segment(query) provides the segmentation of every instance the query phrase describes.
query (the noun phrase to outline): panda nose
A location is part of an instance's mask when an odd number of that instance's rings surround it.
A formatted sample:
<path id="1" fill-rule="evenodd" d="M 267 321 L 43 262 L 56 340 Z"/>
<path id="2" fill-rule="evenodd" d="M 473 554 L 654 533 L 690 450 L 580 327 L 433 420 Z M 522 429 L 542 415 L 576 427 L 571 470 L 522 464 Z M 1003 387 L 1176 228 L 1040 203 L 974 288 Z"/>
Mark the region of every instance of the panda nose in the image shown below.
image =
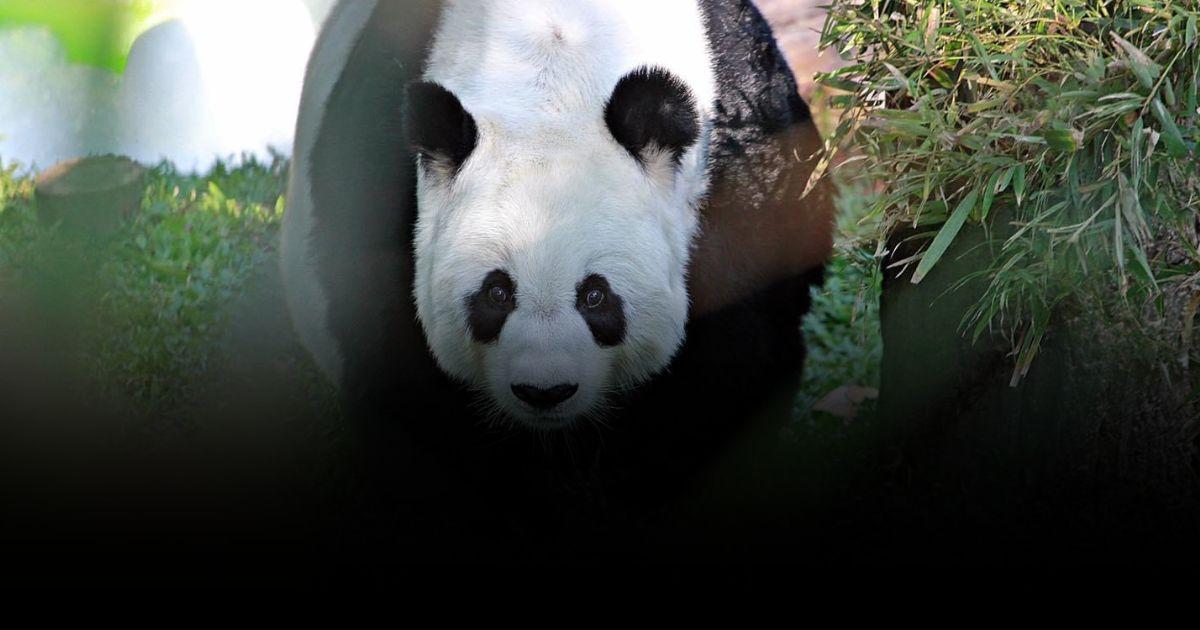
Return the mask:
<path id="1" fill-rule="evenodd" d="M 578 384 L 561 384 L 546 388 L 523 384 L 515 384 L 511 386 L 512 392 L 521 400 L 538 409 L 548 410 L 572 397 L 578 389 Z"/>

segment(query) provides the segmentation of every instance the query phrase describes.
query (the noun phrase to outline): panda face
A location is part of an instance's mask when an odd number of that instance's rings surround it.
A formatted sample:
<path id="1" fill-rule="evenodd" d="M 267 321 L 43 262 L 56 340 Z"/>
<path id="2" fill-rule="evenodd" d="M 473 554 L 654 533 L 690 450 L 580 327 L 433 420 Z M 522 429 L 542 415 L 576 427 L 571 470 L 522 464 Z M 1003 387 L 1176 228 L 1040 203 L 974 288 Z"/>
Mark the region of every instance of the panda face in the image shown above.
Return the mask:
<path id="1" fill-rule="evenodd" d="M 419 317 L 432 352 L 442 370 L 479 391 L 484 412 L 536 428 L 561 428 L 583 417 L 603 416 L 611 392 L 639 384 L 665 368 L 683 341 L 688 308 L 685 272 L 697 218 L 684 170 L 700 161 L 694 146 L 699 131 L 695 108 L 684 86 L 664 71 L 639 70 L 621 80 L 606 103 L 597 103 L 591 116 L 513 120 L 484 111 L 469 113 L 449 90 L 429 82 L 409 86 L 408 131 L 419 152 L 415 298 Z"/>

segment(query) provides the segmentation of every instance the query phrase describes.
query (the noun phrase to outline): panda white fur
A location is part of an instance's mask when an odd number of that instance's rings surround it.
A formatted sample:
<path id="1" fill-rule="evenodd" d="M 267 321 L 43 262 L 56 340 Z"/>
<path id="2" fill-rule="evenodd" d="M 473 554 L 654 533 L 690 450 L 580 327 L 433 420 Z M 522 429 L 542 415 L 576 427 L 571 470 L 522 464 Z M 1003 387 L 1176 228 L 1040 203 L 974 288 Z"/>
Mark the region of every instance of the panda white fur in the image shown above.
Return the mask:
<path id="1" fill-rule="evenodd" d="M 410 86 L 410 132 L 424 158 L 418 170 L 415 293 L 418 316 L 435 359 L 449 375 L 478 388 L 499 415 L 536 427 L 568 425 L 572 419 L 603 411 L 608 391 L 638 385 L 665 368 L 683 340 L 687 314 L 686 267 L 698 220 L 697 205 L 706 190 L 706 142 L 700 141 L 700 128 L 711 124 L 715 87 L 701 12 L 695 2 L 619 0 L 603 2 L 534 1 L 514 2 L 454 2 L 443 11 L 421 82 Z M 663 37 L 661 24 L 672 24 L 671 37 Z"/>
<path id="2" fill-rule="evenodd" d="M 524 443 L 535 429 L 568 428 L 572 468 L 590 468 L 582 474 L 646 491 L 646 480 L 686 474 L 737 430 L 738 420 L 771 398 L 786 400 L 796 386 L 805 351 L 798 326 L 830 248 L 831 202 L 823 185 L 802 199 L 820 139 L 765 21 L 749 0 L 351 0 L 335 6 L 312 54 L 302 100 L 284 226 L 282 263 L 291 314 L 302 341 L 355 410 L 369 417 L 366 441 L 386 453 L 398 439 L 456 471 L 471 467 L 493 485 L 541 476 Z M 589 419 L 604 423 L 590 443 L 583 435 Z M 505 439 L 479 420 L 505 420 Z"/>

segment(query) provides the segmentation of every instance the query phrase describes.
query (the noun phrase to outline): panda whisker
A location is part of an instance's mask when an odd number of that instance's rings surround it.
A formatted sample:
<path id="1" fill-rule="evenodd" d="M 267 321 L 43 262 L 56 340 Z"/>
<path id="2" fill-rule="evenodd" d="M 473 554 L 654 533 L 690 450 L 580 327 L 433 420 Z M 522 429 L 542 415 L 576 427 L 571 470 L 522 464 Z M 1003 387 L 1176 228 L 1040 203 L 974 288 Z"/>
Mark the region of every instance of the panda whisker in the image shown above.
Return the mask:
<path id="1" fill-rule="evenodd" d="M 596 428 L 598 434 L 602 439 L 603 435 L 603 431 L 612 431 L 613 427 L 609 422 L 609 418 L 611 414 L 609 410 L 597 410 L 586 415 L 584 417 L 588 424 Z"/>
<path id="2" fill-rule="evenodd" d="M 605 430 L 611 430 L 611 428 L 604 420 L 595 417 L 591 417 L 587 419 L 587 425 L 595 431 L 598 444 L 596 451 L 597 458 L 607 447 L 604 435 Z"/>
<path id="3" fill-rule="evenodd" d="M 472 387 L 470 393 L 470 398 L 467 405 L 481 421 L 490 421 L 497 410 L 495 402 L 480 388 Z"/>
<path id="4" fill-rule="evenodd" d="M 563 441 L 571 467 L 574 468 L 578 466 L 578 462 L 574 446 L 575 435 L 571 432 L 567 431 L 562 433 Z"/>
<path id="5" fill-rule="evenodd" d="M 603 397 L 599 403 L 585 413 L 583 417 L 590 423 L 600 428 L 607 430 L 612 430 L 612 426 L 609 423 L 610 418 L 614 416 L 614 412 L 618 409 L 616 405 L 611 402 L 608 397 Z"/>
<path id="6" fill-rule="evenodd" d="M 489 404 L 482 413 L 478 422 L 483 426 L 487 434 L 496 436 L 507 437 L 509 427 L 508 421 L 503 412 L 498 406 Z"/>
<path id="7" fill-rule="evenodd" d="M 598 447 L 596 450 L 597 457 L 606 447 L 605 437 L 604 435 L 606 431 L 611 431 L 612 427 L 608 423 L 608 410 L 602 408 L 589 411 L 589 412 L 583 416 L 587 426 L 591 427 L 595 432 L 598 443 Z"/>
<path id="8" fill-rule="evenodd" d="M 543 453 L 549 454 L 553 452 L 549 441 L 550 435 L 550 431 L 543 427 L 539 427 L 535 430 L 535 434 L 537 437 L 538 443 Z"/>
<path id="9" fill-rule="evenodd" d="M 474 385 L 471 389 L 471 399 L 468 403 L 468 408 L 474 412 L 477 426 L 481 426 L 488 434 L 500 436 L 502 441 L 512 437 L 515 424 L 498 402 L 488 394 L 486 388 Z"/>

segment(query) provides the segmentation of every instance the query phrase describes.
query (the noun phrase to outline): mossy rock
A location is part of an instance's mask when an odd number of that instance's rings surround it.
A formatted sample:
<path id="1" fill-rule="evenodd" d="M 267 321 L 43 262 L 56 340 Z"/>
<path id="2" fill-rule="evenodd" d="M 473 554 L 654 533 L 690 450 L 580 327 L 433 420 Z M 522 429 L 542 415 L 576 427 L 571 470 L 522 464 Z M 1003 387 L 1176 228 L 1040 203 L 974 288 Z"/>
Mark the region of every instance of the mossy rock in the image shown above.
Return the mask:
<path id="1" fill-rule="evenodd" d="M 974 342 L 960 331 L 963 313 L 980 298 L 988 279 L 974 275 L 986 269 L 1016 222 L 1006 215 L 991 234 L 976 226 L 965 226 L 940 263 L 919 285 L 911 282 L 912 266 L 892 267 L 916 254 L 924 242 L 907 230 L 891 234 L 883 269 L 881 332 L 884 345 L 877 417 L 885 491 L 865 503 L 892 511 L 903 524 L 888 524 L 910 536 L 927 535 L 945 547 L 977 552 L 999 562 L 1051 551 L 1069 557 L 1097 547 L 1111 550 L 1114 561 L 1146 554 L 1200 553 L 1200 427 L 1193 390 L 1196 377 L 1154 355 L 1133 326 L 1092 303 L 1074 299 L 1056 305 L 1036 360 L 1023 378 L 1015 381 L 1011 341 L 987 332 Z"/>

